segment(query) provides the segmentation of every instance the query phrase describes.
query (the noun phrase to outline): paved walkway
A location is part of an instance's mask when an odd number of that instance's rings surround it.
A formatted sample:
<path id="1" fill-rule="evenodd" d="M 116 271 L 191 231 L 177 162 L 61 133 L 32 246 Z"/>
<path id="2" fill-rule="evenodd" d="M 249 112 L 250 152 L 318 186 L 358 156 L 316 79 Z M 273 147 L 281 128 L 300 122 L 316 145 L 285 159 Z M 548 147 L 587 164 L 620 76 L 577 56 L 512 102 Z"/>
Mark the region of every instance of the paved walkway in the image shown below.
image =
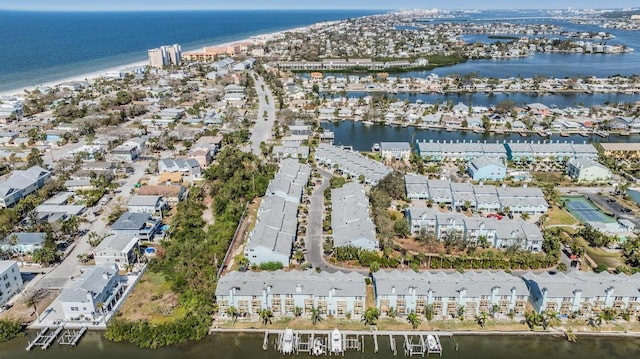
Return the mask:
<path id="1" fill-rule="evenodd" d="M 256 75 L 255 87 L 259 102 L 259 106 L 256 121 L 251 133 L 250 142 L 250 148 L 252 153 L 259 156 L 261 155 L 260 145 L 262 142 L 266 142 L 271 138 L 272 130 L 276 117 L 276 111 L 274 97 L 269 87 L 257 73 L 251 73 Z M 263 116 L 266 111 L 267 117 Z"/>

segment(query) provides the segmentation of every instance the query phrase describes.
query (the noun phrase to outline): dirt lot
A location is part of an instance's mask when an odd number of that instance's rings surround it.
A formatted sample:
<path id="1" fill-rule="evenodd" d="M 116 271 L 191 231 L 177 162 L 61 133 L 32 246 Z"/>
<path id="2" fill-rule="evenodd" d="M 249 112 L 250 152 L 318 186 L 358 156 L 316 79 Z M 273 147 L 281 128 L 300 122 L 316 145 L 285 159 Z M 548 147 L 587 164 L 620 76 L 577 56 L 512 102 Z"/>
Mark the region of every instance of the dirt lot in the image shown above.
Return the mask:
<path id="1" fill-rule="evenodd" d="M 0 319 L 7 318 L 11 318 L 18 319 L 24 323 L 32 322 L 37 319 L 35 308 L 41 315 L 54 300 L 58 296 L 60 292 L 59 290 L 46 290 L 38 293 L 37 296 L 38 299 L 34 310 L 34 306 L 27 306 L 25 299 L 21 298 L 17 300 L 11 308 L 1 313 L 0 314 Z M 33 295 L 32 293 L 27 295 Z"/>
<path id="2" fill-rule="evenodd" d="M 177 295 L 170 289 L 170 284 L 164 279 L 164 275 L 160 273 L 154 273 L 150 271 L 146 271 L 141 279 L 127 299 L 118 314 L 119 317 L 126 318 L 133 321 L 145 319 L 158 324 L 172 320 L 184 314 L 182 309 L 179 306 Z"/>

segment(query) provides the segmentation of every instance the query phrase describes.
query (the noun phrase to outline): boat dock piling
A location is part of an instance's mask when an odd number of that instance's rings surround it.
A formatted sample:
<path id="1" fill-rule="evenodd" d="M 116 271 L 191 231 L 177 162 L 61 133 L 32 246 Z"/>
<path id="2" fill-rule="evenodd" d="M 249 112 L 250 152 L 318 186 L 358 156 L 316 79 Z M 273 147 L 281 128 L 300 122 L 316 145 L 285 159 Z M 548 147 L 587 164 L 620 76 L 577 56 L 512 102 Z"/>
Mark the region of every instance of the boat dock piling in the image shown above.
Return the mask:
<path id="1" fill-rule="evenodd" d="M 46 350 L 53 342 L 63 329 L 63 326 L 58 326 L 51 334 L 48 330 L 52 328 L 44 328 L 39 332 L 34 340 L 28 343 L 26 350 L 29 351 L 35 346 L 40 346 L 42 350 Z"/>
<path id="2" fill-rule="evenodd" d="M 87 327 L 83 327 L 80 329 L 66 329 L 62 334 L 58 342 L 59 344 L 64 345 L 76 346 L 79 341 L 84 334 L 87 330 Z"/>
<path id="3" fill-rule="evenodd" d="M 396 336 L 400 336 L 405 341 L 403 347 L 405 356 L 429 356 L 429 354 L 442 354 L 442 345 L 440 341 L 440 336 L 453 336 L 447 332 L 396 331 L 360 331 L 346 330 L 342 331 L 314 330 L 294 330 L 292 335 L 290 328 L 287 340 L 284 330 L 269 330 L 265 332 L 263 343 L 263 351 L 269 347 L 269 336 L 275 335 L 274 349 L 284 354 L 298 354 L 302 353 L 313 355 L 344 355 L 347 350 L 365 352 L 365 337 L 372 336 L 374 353 L 378 353 L 380 344 L 378 336 L 388 336 L 390 349 L 394 356 L 397 356 Z"/>

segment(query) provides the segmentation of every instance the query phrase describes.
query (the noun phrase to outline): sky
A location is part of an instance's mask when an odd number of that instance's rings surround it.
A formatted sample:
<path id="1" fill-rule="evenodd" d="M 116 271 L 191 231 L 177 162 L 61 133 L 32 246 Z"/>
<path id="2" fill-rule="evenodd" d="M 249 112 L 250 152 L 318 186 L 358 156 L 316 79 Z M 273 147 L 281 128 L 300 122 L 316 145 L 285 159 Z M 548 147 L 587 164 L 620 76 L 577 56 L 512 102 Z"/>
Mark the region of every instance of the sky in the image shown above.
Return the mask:
<path id="1" fill-rule="evenodd" d="M 9 10 L 54 11 L 115 11 L 138 10 L 192 10 L 205 9 L 209 10 L 226 9 L 372 9 L 429 8 L 456 9 L 509 9 L 515 7 L 519 9 L 565 9 L 569 7 L 580 9 L 589 8 L 613 8 L 638 7 L 638 1 L 620 0 L 540 0 L 524 2 L 515 2 L 511 0 L 455 0 L 439 1 L 417 0 L 320 0 L 316 1 L 302 0 L 237 0 L 233 1 L 223 0 L 76 0 L 0 0 L 0 9 Z"/>

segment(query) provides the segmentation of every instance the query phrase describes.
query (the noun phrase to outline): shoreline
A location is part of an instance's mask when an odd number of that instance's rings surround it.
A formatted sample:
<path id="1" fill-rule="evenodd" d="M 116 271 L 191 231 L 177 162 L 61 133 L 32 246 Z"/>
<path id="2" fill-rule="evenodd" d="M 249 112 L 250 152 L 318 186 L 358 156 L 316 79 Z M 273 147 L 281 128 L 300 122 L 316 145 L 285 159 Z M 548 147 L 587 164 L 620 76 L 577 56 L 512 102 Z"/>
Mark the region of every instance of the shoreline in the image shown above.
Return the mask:
<path id="1" fill-rule="evenodd" d="M 395 332 L 399 333 L 412 332 L 430 332 L 436 334 L 440 332 L 444 334 L 455 336 L 564 336 L 566 332 L 561 330 L 551 331 L 483 331 L 477 330 L 461 331 L 425 330 L 421 329 L 415 330 L 408 329 L 406 330 L 390 330 L 378 331 L 382 333 Z M 210 328 L 208 335 L 219 333 L 254 334 L 262 334 L 269 332 L 283 331 L 285 329 L 267 328 Z M 602 337 L 639 338 L 640 338 L 640 332 L 626 332 L 618 331 L 602 332 L 580 331 L 572 331 L 573 334 L 577 336 Z M 370 334 L 378 332 L 377 330 L 364 330 L 347 330 L 350 332 L 355 331 L 364 334 Z M 309 330 L 292 328 L 294 331 L 299 330 L 307 331 Z M 322 331 L 330 332 L 330 330 L 317 330 Z"/>

